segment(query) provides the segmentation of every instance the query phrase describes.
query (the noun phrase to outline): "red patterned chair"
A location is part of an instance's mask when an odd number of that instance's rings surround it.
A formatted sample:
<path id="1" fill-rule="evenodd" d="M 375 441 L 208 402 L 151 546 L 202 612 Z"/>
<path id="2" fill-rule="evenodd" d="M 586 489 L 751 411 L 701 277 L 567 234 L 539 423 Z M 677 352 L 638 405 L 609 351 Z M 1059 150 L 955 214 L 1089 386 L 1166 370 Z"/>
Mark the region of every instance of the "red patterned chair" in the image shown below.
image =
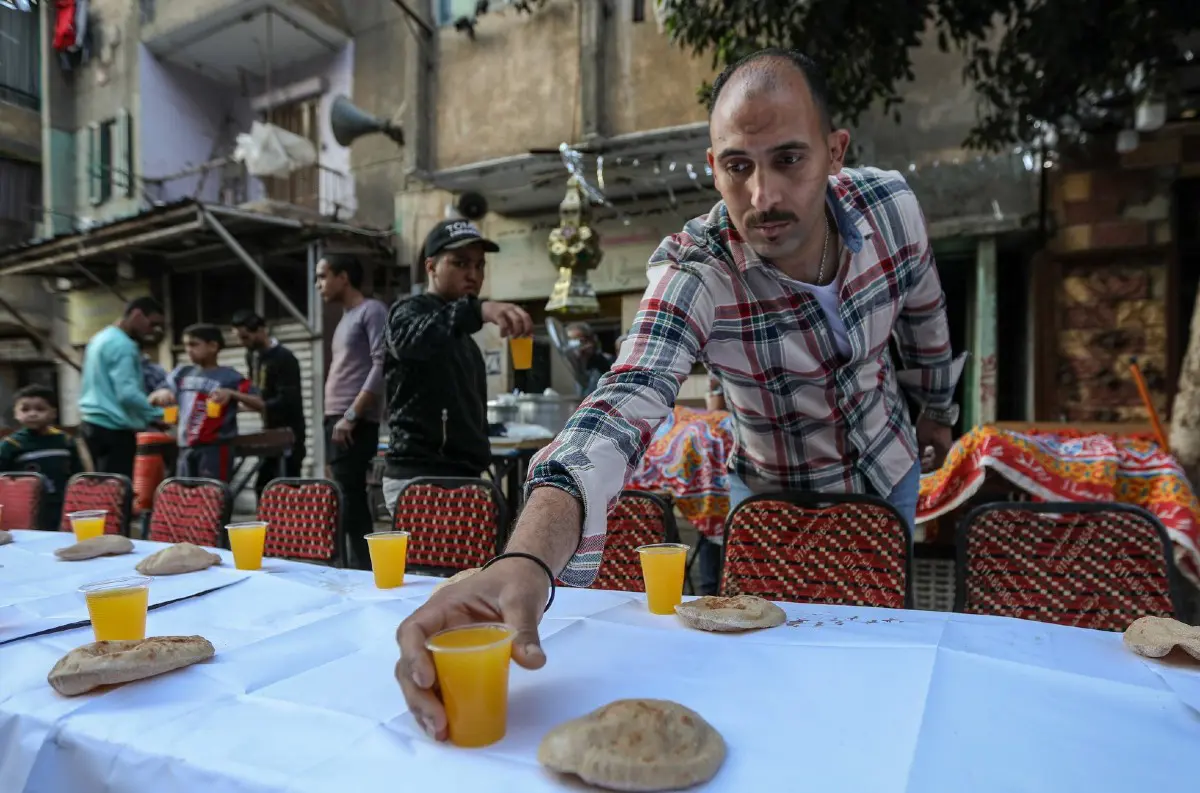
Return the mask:
<path id="1" fill-rule="evenodd" d="M 219 480 L 202 478 L 170 478 L 163 481 L 156 490 L 153 501 L 154 507 L 149 519 L 148 539 L 156 542 L 175 543 L 186 542 L 201 546 L 224 547 L 224 528 L 229 521 L 232 508 L 232 500 L 228 486 Z"/>
<path id="2" fill-rule="evenodd" d="M 674 515 L 669 501 L 661 496 L 646 491 L 624 490 L 610 510 L 607 519 L 607 527 L 602 561 L 592 588 L 644 592 L 644 583 L 639 555 L 636 550 L 639 546 L 660 543 L 679 543 L 679 534 Z"/>
<path id="3" fill-rule="evenodd" d="M 336 482 L 323 479 L 278 478 L 268 483 L 259 502 L 257 517 L 268 524 L 264 550 L 265 556 L 322 562 L 342 567 L 347 557 L 344 529 L 342 525 L 342 493 Z"/>
<path id="4" fill-rule="evenodd" d="M 507 512 L 503 495 L 495 483 L 483 479 L 421 477 L 410 480 L 399 493 L 393 512 L 393 529 L 410 532 L 408 548 L 408 565 L 420 571 L 441 575 L 481 566 L 497 554 L 505 538 Z"/>
<path id="5" fill-rule="evenodd" d="M 129 536 L 129 527 L 132 511 L 133 489 L 129 478 L 123 475 L 106 473 L 80 473 L 70 477 L 65 492 L 62 521 L 60 527 L 61 531 L 72 531 L 68 513 L 87 510 L 107 510 L 105 533 Z"/>
<path id="6" fill-rule="evenodd" d="M 749 594 L 777 601 L 900 608 L 912 608 L 911 546 L 906 521 L 891 504 L 875 496 L 852 494 L 779 493 L 758 495 L 745 500 L 727 517 L 721 593 L 726 596 Z"/>
<path id="7" fill-rule="evenodd" d="M 40 527 L 39 519 L 42 497 L 49 486 L 49 482 L 43 474 L 35 472 L 14 472 L 0 475 L 0 504 L 3 508 L 0 512 L 0 529 L 35 529 Z"/>
<path id="8" fill-rule="evenodd" d="M 1150 512 L 1132 505 L 1111 503 L 1041 503 L 989 503 L 972 510 L 958 526 L 956 612 L 1013 617 L 1101 630 L 1122 631 L 1135 619 L 1146 615 L 1172 617 L 1182 613 L 1182 586 L 1164 527 Z"/>

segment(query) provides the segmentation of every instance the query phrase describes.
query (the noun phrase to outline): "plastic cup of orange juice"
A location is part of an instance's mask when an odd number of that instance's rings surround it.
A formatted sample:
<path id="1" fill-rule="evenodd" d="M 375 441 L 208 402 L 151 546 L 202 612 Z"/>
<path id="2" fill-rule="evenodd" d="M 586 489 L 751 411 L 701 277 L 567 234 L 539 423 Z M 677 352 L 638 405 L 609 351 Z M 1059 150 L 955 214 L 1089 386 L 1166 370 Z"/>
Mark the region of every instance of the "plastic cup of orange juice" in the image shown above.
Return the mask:
<path id="1" fill-rule="evenodd" d="M 513 368 L 516 370 L 527 370 L 532 368 L 533 346 L 533 339 L 529 336 L 519 337 L 510 338 L 509 343 Z"/>
<path id="2" fill-rule="evenodd" d="M 206 402 L 206 415 L 210 418 L 220 418 L 222 414 L 222 410 L 223 406 L 208 399 Z"/>
<path id="3" fill-rule="evenodd" d="M 509 668 L 514 630 L 504 624 L 486 623 L 449 629 L 436 633 L 427 640 L 426 647 L 432 655 L 448 722 L 449 740 L 457 746 L 471 748 L 488 746 L 502 739 L 506 732 Z"/>
<path id="4" fill-rule="evenodd" d="M 227 531 L 236 569 L 250 571 L 261 569 L 266 536 L 268 525 L 265 521 L 252 521 L 230 524 L 225 527 Z"/>
<path id="5" fill-rule="evenodd" d="M 96 641 L 140 640 L 145 638 L 150 578 L 143 576 L 132 576 L 124 578 L 90 584 L 79 588 L 85 598 Z"/>
<path id="6" fill-rule="evenodd" d="M 178 406 L 176 405 L 163 406 L 163 419 L 164 423 L 171 425 L 177 424 L 178 418 Z"/>
<path id="7" fill-rule="evenodd" d="M 85 510 L 68 513 L 68 518 L 77 541 L 81 541 L 100 536 L 105 533 L 107 510 Z"/>
<path id="8" fill-rule="evenodd" d="M 649 612 L 658 615 L 674 615 L 674 606 L 681 602 L 686 570 L 686 561 L 689 545 L 664 543 L 640 546 L 636 549 L 640 556 Z"/>
<path id="9" fill-rule="evenodd" d="M 403 585 L 406 566 L 406 558 L 409 533 L 403 531 L 374 532 L 366 535 L 376 588 L 385 589 L 395 588 Z"/>

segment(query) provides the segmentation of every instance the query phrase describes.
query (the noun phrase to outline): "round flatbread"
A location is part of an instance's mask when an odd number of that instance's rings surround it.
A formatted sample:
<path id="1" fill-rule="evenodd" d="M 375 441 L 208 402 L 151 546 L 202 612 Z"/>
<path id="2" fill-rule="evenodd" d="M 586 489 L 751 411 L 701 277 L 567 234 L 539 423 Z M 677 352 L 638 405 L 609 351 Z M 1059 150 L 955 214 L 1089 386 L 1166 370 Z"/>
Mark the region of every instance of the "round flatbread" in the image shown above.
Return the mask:
<path id="1" fill-rule="evenodd" d="M 1195 659 L 1200 660 L 1200 627 L 1194 627 L 1170 618 L 1147 616 L 1135 620 L 1123 634 L 1123 644 L 1135 653 L 1147 657 L 1158 658 L 1166 656 L 1177 646 Z"/>
<path id="2" fill-rule="evenodd" d="M 748 595 L 739 595 L 732 597 L 705 596 L 675 606 L 676 614 L 690 627 L 700 630 L 716 632 L 734 632 L 776 627 L 786 622 L 786 613 L 777 605 L 760 597 Z"/>
<path id="3" fill-rule="evenodd" d="M 435 585 L 431 593 L 432 594 L 447 586 L 465 579 L 479 572 L 480 568 L 470 568 L 459 572 Z"/>
<path id="4" fill-rule="evenodd" d="M 648 699 L 629 699 L 615 701 L 588 714 L 555 727 L 543 738 L 538 751 L 538 761 L 553 771 L 575 775 L 587 783 L 616 791 L 662 791 L 683 789 L 709 781 L 716 775 L 726 757 L 726 745 L 720 733 L 693 710 L 671 701 Z"/>

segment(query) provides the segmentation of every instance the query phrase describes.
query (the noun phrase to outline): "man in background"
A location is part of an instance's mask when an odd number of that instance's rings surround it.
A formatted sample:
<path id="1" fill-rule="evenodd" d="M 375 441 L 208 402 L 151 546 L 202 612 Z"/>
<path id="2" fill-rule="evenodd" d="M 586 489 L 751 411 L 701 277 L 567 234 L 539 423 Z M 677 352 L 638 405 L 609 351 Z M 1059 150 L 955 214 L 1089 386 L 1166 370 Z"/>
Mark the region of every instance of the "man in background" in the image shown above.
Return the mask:
<path id="1" fill-rule="evenodd" d="M 284 455 L 284 476 L 291 478 L 299 477 L 306 452 L 306 424 L 303 404 L 301 370 L 296 356 L 285 346 L 271 336 L 265 320 L 251 310 L 236 313 L 231 322 L 240 342 L 246 348 L 246 369 L 250 380 L 258 390 L 264 402 L 263 420 L 265 429 L 290 428 L 295 438 L 294 445 Z M 256 483 L 256 492 L 260 498 L 267 483 L 278 475 L 278 466 L 269 461 L 260 468 Z"/>
<path id="2" fill-rule="evenodd" d="M 479 477 L 491 462 L 486 413 L 486 371 L 482 353 L 472 336 L 487 323 L 496 324 L 504 337 L 529 335 L 533 324 L 527 312 L 512 304 L 478 300 L 484 279 L 485 254 L 499 252 L 497 244 L 483 237 L 473 223 L 456 219 L 438 223 L 425 238 L 424 258 L 428 287 L 424 293 L 396 301 L 388 315 L 385 368 L 388 400 L 389 446 L 382 491 L 388 508 L 393 514 L 398 496 L 408 480 L 420 476 Z"/>
<path id="3" fill-rule="evenodd" d="M 567 329 L 569 348 L 569 353 L 574 356 L 579 363 L 585 378 L 583 382 L 577 382 L 577 395 L 584 399 L 596 390 L 601 377 L 611 369 L 615 358 L 602 350 L 597 334 L 587 323 L 577 322 L 569 325 Z"/>
<path id="4" fill-rule="evenodd" d="M 84 354 L 80 403 L 81 433 L 98 471 L 132 477 L 136 446 L 136 433 L 145 429 L 150 423 L 161 421 L 163 412 L 148 402 L 140 345 L 155 334 L 161 334 L 164 324 L 163 309 L 152 297 L 140 297 L 128 303 L 121 319 L 98 333 L 89 341 Z"/>
<path id="5" fill-rule="evenodd" d="M 331 478 L 341 486 L 344 500 L 344 524 L 350 541 L 353 564 L 361 569 L 369 568 L 369 556 L 365 535 L 372 532 L 374 522 L 367 495 L 367 478 L 371 464 L 378 452 L 379 424 L 382 410 L 384 338 L 388 309 L 381 301 L 363 295 L 364 269 L 357 258 L 346 254 L 330 254 L 322 258 L 317 264 L 316 287 L 324 302 L 341 305 L 344 313 L 333 334 L 331 364 L 325 382 L 325 419 L 326 455 Z"/>

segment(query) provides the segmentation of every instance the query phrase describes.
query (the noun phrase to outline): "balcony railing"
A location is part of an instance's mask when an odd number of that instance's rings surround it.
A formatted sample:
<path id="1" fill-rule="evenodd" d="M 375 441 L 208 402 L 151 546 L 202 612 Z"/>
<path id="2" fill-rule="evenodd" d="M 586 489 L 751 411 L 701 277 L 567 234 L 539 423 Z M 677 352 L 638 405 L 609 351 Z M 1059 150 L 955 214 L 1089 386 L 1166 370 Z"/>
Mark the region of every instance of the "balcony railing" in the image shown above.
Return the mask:
<path id="1" fill-rule="evenodd" d="M 354 207 L 354 190 L 352 180 L 347 174 L 319 164 L 296 171 L 286 178 L 259 178 L 249 175 L 244 165 L 229 158 L 220 158 L 170 176 L 144 179 L 148 198 L 166 203 L 188 198 L 232 206 L 262 201 L 272 201 L 306 209 L 326 217 L 343 220 L 352 214 Z"/>
<path id="2" fill-rule="evenodd" d="M 5 102 L 35 110 L 40 109 L 40 31 L 39 14 L 36 10 L 28 12 L 0 8 L 0 102 Z"/>

